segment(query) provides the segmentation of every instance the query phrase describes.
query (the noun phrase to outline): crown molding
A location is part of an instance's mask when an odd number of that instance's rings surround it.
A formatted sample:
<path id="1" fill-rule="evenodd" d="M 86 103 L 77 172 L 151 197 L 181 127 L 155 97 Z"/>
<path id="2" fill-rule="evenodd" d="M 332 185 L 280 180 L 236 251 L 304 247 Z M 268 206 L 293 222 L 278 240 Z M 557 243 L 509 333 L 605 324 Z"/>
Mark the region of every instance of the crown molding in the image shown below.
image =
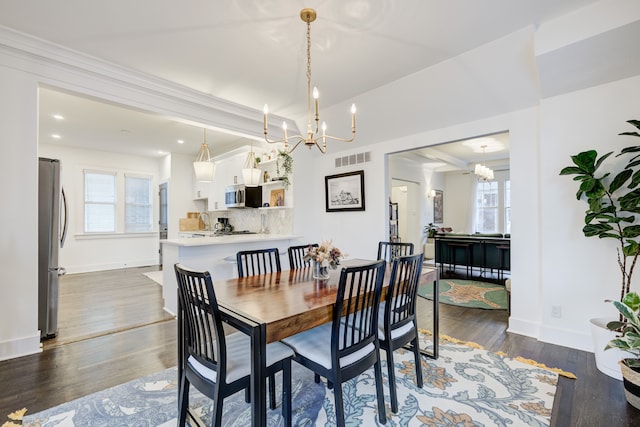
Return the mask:
<path id="1" fill-rule="evenodd" d="M 146 109 L 199 125 L 205 125 L 258 140 L 263 139 L 263 112 L 259 110 L 192 89 L 188 87 L 104 60 L 0 25 L 0 52 L 18 60 L 7 65 L 3 60 L 3 64 L 45 78 L 40 82 L 48 86 L 80 92 L 90 96 L 101 97 L 117 102 L 129 105 L 134 101 L 133 107 Z M 122 88 L 132 94 L 128 99 L 103 92 L 96 88 L 82 87 L 74 87 L 74 83 L 51 78 L 52 70 L 62 71 L 67 74 L 78 75 Z M 164 100 L 163 107 L 159 108 L 157 103 L 150 103 L 136 98 L 136 94 Z M 273 116 L 275 120 L 286 120 L 290 128 L 298 129 L 294 120 Z"/>

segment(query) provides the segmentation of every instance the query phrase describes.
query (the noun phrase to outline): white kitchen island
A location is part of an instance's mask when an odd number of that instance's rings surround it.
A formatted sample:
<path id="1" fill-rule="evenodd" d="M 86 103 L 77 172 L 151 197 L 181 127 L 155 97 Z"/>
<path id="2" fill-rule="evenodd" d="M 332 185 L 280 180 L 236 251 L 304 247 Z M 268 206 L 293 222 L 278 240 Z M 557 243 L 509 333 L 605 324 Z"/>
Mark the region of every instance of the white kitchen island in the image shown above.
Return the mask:
<path id="1" fill-rule="evenodd" d="M 174 268 L 174 263 L 179 263 L 188 268 L 201 271 L 210 271 L 213 280 L 224 280 L 237 277 L 236 253 L 243 250 L 262 249 L 275 247 L 279 249 L 282 270 L 289 269 L 287 247 L 306 243 L 301 240 L 303 236 L 270 234 L 242 234 L 207 237 L 181 238 L 162 240 L 163 296 L 165 310 L 175 315 L 177 311 L 177 285 Z"/>

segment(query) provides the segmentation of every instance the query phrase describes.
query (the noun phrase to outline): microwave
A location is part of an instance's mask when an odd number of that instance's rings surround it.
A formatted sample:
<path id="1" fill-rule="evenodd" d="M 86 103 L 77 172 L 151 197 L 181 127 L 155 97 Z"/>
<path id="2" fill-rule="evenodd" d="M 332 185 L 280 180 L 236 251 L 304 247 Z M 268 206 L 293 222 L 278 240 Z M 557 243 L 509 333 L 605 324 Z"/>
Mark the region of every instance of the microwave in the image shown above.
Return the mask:
<path id="1" fill-rule="evenodd" d="M 225 187 L 225 204 L 227 208 L 257 208 L 262 206 L 262 189 L 260 186 L 254 187 L 248 187 L 242 184 Z"/>

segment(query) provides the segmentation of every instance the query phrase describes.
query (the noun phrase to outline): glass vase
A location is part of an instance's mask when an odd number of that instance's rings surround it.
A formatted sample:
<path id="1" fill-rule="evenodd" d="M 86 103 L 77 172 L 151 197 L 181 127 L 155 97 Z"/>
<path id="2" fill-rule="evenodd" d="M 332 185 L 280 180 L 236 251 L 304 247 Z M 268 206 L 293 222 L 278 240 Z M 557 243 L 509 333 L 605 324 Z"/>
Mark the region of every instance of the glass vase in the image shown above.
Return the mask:
<path id="1" fill-rule="evenodd" d="M 322 264 L 318 262 L 314 262 L 313 274 L 313 278 L 322 280 L 330 278 L 329 277 L 329 275 L 328 266 L 322 266 Z"/>

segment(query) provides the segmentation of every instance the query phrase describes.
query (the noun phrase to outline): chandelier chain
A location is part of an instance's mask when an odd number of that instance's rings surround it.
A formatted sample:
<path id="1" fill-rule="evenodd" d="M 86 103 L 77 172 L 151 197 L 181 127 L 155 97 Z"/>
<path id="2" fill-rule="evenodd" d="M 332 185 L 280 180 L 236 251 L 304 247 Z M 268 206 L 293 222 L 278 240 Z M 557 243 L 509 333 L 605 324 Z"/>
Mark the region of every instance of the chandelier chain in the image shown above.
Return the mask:
<path id="1" fill-rule="evenodd" d="M 306 74 L 307 81 L 308 119 L 308 134 L 312 134 L 311 125 L 311 101 L 312 97 L 311 86 L 311 28 L 311 22 L 308 14 L 306 19 L 307 25 L 306 38 L 307 60 L 306 67 L 307 65 Z M 316 116 L 316 128 L 315 133 L 318 129 L 317 123 L 318 119 Z"/>

